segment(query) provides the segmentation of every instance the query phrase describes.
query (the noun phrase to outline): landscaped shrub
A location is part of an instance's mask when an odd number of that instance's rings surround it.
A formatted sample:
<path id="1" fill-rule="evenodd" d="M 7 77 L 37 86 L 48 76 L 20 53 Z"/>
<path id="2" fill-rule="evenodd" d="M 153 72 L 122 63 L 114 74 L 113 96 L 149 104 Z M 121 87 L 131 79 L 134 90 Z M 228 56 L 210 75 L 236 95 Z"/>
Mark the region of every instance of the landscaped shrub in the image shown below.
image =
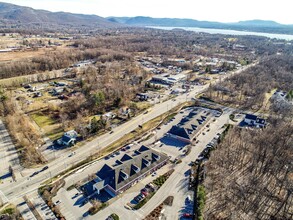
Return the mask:
<path id="1" fill-rule="evenodd" d="M 111 216 L 113 220 L 119 220 L 120 219 L 118 215 L 114 213 L 109 216 Z"/>

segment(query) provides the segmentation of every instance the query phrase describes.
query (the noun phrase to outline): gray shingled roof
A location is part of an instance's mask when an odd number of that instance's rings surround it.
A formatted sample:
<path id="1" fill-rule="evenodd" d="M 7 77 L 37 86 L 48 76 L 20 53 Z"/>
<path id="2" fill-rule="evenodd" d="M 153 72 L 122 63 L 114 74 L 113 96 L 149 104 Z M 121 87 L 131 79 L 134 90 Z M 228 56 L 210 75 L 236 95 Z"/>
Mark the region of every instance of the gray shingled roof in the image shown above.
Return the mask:
<path id="1" fill-rule="evenodd" d="M 195 110 L 193 111 L 192 111 L 185 117 L 176 125 L 172 126 L 168 133 L 174 135 L 191 140 L 192 140 L 195 135 L 197 132 L 203 125 L 208 119 L 210 116 L 206 116 L 201 112 L 196 112 Z"/>
<path id="2" fill-rule="evenodd" d="M 169 158 L 167 156 L 145 146 L 141 146 L 134 156 L 131 156 L 127 154 L 123 155 L 119 161 L 122 163 L 113 167 L 105 164 L 99 172 L 97 172 L 97 176 L 101 179 L 96 186 L 101 189 L 108 185 L 112 187 L 116 191 L 146 172 Z"/>

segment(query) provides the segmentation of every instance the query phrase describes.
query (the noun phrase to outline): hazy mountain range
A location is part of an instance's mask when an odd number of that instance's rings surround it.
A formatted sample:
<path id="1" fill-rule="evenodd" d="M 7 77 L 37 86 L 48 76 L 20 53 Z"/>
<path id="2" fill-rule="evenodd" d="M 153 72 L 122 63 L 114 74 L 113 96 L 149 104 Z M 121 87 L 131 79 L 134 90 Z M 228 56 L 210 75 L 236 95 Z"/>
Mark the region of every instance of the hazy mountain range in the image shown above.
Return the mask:
<path id="1" fill-rule="evenodd" d="M 264 32 L 271 33 L 276 33 L 293 34 L 293 25 L 286 25 L 278 23 L 274 21 L 262 20 L 256 20 L 242 21 L 234 23 L 225 23 L 205 21 L 201 21 L 190 19 L 166 18 L 159 18 L 145 17 L 140 16 L 136 17 L 109 17 L 108 20 L 112 22 L 129 25 L 140 26 L 152 26 L 175 27 L 194 27 L 205 28 L 226 29 L 246 31 Z"/>
<path id="2" fill-rule="evenodd" d="M 201 21 L 190 19 L 166 18 L 160 18 L 144 17 L 140 16 L 136 17 L 113 17 L 105 18 L 95 15 L 76 14 L 63 12 L 52 12 L 44 10 L 38 10 L 28 7 L 18 6 L 13 4 L 3 3 L 0 2 L 0 28 L 20 28 L 24 29 L 29 28 L 33 30 L 36 29 L 59 29 L 64 30 L 64 28 L 71 29 L 80 30 L 88 28 L 96 29 L 101 28 L 113 28 L 129 26 L 144 27 L 148 26 L 181 27 L 188 27 L 211 28 L 223 29 L 240 30 L 261 32 L 276 33 L 293 34 L 293 25 L 285 25 L 272 21 L 256 20 L 246 21 L 242 21 L 235 23 L 225 23 L 205 21 Z"/>
<path id="3" fill-rule="evenodd" d="M 53 12 L 42 10 L 36 10 L 32 8 L 14 5 L 13 4 L 3 3 L 0 2 L 0 24 L 5 25 L 12 25 L 22 27 L 26 26 L 35 27 L 62 27 L 66 26 L 71 27 L 83 27 L 107 28 L 121 26 L 119 24 L 111 22 L 104 18 L 100 17 L 96 15 L 89 15 L 77 14 L 61 12 Z"/>

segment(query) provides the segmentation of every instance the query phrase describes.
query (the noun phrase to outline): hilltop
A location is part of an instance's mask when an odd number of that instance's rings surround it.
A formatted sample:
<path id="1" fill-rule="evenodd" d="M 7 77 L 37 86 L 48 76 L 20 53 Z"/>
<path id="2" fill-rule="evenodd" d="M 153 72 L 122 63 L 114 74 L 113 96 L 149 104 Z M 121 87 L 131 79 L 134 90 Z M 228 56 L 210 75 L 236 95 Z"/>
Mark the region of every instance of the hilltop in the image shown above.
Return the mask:
<path id="1" fill-rule="evenodd" d="M 201 21 L 192 19 L 170 18 L 157 18 L 138 16 L 136 17 L 109 17 L 108 20 L 112 22 L 136 26 L 151 26 L 174 27 L 189 27 L 208 28 L 223 29 L 227 29 L 243 31 L 249 31 L 270 33 L 293 34 L 293 25 L 286 25 L 275 22 L 276 21 L 256 20 L 241 21 L 234 23 L 226 23 L 206 21 Z"/>
<path id="2" fill-rule="evenodd" d="M 25 7 L 12 4 L 4 3 L 0 2 L 0 23 L 2 26 L 2 28 L 7 27 L 7 28 L 11 27 L 16 28 L 33 27 L 38 29 L 49 28 L 59 28 L 63 27 L 78 28 L 84 27 L 105 28 L 111 28 L 121 26 L 106 19 L 96 15 L 92 15 L 76 14 L 64 12 L 53 12 L 42 10 L 37 10 L 29 7 Z"/>

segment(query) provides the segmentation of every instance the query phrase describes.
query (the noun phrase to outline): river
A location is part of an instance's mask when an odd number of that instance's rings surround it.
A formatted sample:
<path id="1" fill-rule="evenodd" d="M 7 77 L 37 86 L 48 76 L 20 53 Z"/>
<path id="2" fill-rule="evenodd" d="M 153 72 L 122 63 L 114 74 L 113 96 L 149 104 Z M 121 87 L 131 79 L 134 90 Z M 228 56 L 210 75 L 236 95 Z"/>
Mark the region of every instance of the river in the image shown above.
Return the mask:
<path id="1" fill-rule="evenodd" d="M 187 27 L 168 27 L 154 26 L 149 27 L 152 28 L 167 30 L 171 30 L 176 28 L 185 30 L 190 31 L 199 32 L 203 32 L 212 34 L 216 34 L 235 35 L 247 35 L 262 36 L 270 38 L 273 38 L 287 40 L 293 40 L 293 35 L 281 34 L 266 33 L 256 32 L 244 31 L 240 31 L 224 29 L 215 29 L 205 28 Z"/>

